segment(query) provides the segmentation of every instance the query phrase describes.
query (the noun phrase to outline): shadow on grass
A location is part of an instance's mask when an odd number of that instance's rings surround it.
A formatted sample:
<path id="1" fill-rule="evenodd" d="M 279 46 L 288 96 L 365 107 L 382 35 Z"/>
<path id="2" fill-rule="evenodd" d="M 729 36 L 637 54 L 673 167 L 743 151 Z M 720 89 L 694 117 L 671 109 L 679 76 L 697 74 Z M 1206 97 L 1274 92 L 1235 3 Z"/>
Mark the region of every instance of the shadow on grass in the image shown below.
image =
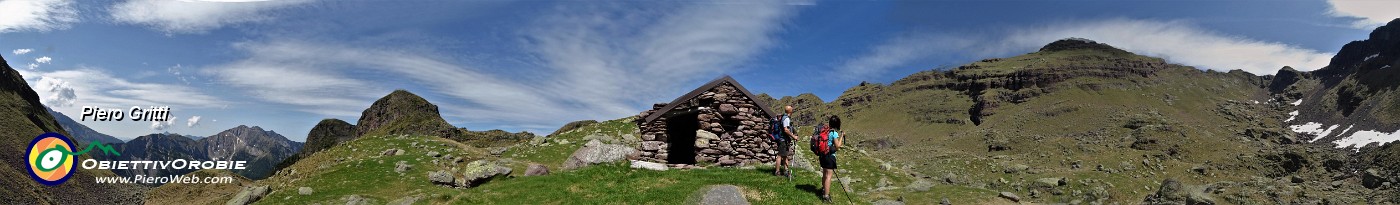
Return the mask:
<path id="1" fill-rule="evenodd" d="M 795 188 L 812 193 L 813 196 L 816 197 L 820 198 L 822 194 L 821 192 L 821 188 L 815 185 L 807 184 L 798 184 L 800 185 L 795 185 Z"/>

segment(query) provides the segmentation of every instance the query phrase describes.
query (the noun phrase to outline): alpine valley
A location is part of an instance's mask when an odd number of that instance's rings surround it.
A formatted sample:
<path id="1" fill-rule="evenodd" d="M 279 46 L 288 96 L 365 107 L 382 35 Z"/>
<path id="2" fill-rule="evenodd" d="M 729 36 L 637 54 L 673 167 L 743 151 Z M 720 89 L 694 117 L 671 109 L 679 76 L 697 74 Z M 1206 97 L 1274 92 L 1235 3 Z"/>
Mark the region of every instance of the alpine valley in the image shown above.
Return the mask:
<path id="1" fill-rule="evenodd" d="M 840 152 L 841 166 L 833 195 L 841 201 L 863 204 L 989 204 L 1040 203 L 1097 204 L 1400 204 L 1400 144 L 1400 89 L 1400 22 L 1399 18 L 1372 31 L 1368 39 L 1347 43 L 1324 68 L 1304 73 L 1286 66 L 1273 75 L 1260 76 L 1242 71 L 1208 71 L 1126 51 L 1091 39 L 1071 38 L 1050 42 L 1033 53 L 980 60 L 955 67 L 921 71 L 889 83 L 863 82 L 828 102 L 810 93 L 793 96 L 758 95 L 758 100 L 778 111 L 785 105 L 796 106 L 795 123 L 803 136 L 828 115 L 843 119 L 847 147 Z M 182 158 L 247 160 L 258 169 L 235 172 L 216 170 L 174 173 L 81 170 L 63 186 L 47 187 L 26 178 L 21 145 L 43 131 L 102 141 L 105 137 L 45 109 L 18 73 L 6 65 L 0 72 L 0 138 L 0 161 L 8 165 L 0 169 L 1 203 L 212 204 L 676 204 L 708 201 L 711 194 L 734 186 L 745 201 L 760 204 L 817 204 L 820 184 L 811 153 L 798 148 L 793 179 L 772 176 L 771 165 L 666 165 L 634 161 L 645 138 L 637 126 L 644 115 L 572 122 L 547 136 L 497 130 L 479 131 L 455 127 L 441 117 L 438 106 L 407 90 L 395 90 L 369 105 L 354 123 L 338 119 L 323 119 L 307 134 L 305 145 L 255 126 L 240 126 L 197 140 L 174 134 L 150 134 L 117 145 L 124 161 Z M 152 187 L 124 184 L 93 184 L 92 176 L 183 174 L 194 176 L 242 176 L 233 184 L 168 184 Z"/>

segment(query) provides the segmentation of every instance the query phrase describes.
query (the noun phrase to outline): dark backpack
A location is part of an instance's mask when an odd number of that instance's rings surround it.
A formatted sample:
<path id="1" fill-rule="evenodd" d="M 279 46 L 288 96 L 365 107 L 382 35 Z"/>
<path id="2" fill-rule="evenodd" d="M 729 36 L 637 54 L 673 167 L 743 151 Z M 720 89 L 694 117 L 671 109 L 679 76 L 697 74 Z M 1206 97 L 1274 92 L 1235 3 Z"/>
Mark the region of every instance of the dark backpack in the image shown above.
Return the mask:
<path id="1" fill-rule="evenodd" d="M 815 154 L 820 155 L 826 155 L 832 153 L 832 149 L 830 141 L 831 128 L 823 126 L 819 126 L 817 132 L 812 135 L 810 142 L 810 148 Z"/>
<path id="2" fill-rule="evenodd" d="M 788 139 L 784 131 L 784 127 L 781 121 L 788 116 L 786 114 L 773 118 L 770 122 L 770 126 L 772 130 L 770 132 L 770 138 L 775 141 L 785 141 Z"/>

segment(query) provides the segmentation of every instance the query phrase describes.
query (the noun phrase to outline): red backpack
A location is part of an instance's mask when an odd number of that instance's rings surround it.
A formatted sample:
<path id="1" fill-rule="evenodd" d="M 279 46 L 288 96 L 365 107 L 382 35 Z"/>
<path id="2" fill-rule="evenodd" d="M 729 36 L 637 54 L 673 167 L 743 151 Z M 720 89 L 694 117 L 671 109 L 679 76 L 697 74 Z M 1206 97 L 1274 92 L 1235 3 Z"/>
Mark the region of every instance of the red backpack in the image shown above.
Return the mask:
<path id="1" fill-rule="evenodd" d="M 810 141 L 810 148 L 815 154 L 819 155 L 823 155 L 830 154 L 832 150 L 830 140 L 830 136 L 831 128 L 824 126 L 822 126 L 817 133 L 813 134 Z"/>

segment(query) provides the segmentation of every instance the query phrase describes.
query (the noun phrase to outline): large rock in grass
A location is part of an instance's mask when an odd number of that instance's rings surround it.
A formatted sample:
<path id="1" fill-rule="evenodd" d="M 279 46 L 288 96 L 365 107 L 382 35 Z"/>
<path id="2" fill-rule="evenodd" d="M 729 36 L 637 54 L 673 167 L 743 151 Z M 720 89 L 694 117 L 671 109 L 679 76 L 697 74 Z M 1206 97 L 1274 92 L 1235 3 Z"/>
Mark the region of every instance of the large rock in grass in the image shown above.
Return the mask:
<path id="1" fill-rule="evenodd" d="M 428 180 L 434 184 L 443 185 L 453 185 L 455 177 L 451 172 L 445 171 L 434 171 L 428 173 Z"/>
<path id="2" fill-rule="evenodd" d="M 1193 186 L 1185 185 L 1173 179 L 1165 179 L 1157 193 L 1149 195 L 1144 199 L 1143 204 L 1215 204 L 1214 200 L 1199 187 Z"/>
<path id="3" fill-rule="evenodd" d="M 637 153 L 637 150 L 629 146 L 613 144 L 605 144 L 591 140 L 586 146 L 580 148 L 573 153 L 562 165 L 562 169 L 569 170 L 580 168 L 595 164 L 620 161 L 625 159 L 629 156 Z"/>
<path id="4" fill-rule="evenodd" d="M 504 166 L 499 162 L 484 160 L 478 160 L 467 164 L 463 169 L 463 180 L 466 184 L 460 184 L 457 186 L 468 187 L 473 187 L 478 186 L 499 177 L 506 177 L 512 172 L 511 168 Z"/>
<path id="5" fill-rule="evenodd" d="M 527 167 L 526 172 L 525 170 L 524 176 L 540 176 L 547 175 L 549 174 L 549 170 L 545 165 L 534 163 L 530 163 Z"/>
<path id="6" fill-rule="evenodd" d="M 705 194 L 702 197 L 699 204 L 706 205 L 746 205 L 750 204 L 744 196 L 742 191 L 739 186 L 729 185 L 725 185 L 719 185 L 711 186 L 703 190 Z"/>
<path id="7" fill-rule="evenodd" d="M 250 204 L 259 200 L 269 192 L 269 186 L 258 186 L 256 187 L 245 187 L 230 200 L 231 201 L 226 202 L 226 205 L 243 205 Z"/>

